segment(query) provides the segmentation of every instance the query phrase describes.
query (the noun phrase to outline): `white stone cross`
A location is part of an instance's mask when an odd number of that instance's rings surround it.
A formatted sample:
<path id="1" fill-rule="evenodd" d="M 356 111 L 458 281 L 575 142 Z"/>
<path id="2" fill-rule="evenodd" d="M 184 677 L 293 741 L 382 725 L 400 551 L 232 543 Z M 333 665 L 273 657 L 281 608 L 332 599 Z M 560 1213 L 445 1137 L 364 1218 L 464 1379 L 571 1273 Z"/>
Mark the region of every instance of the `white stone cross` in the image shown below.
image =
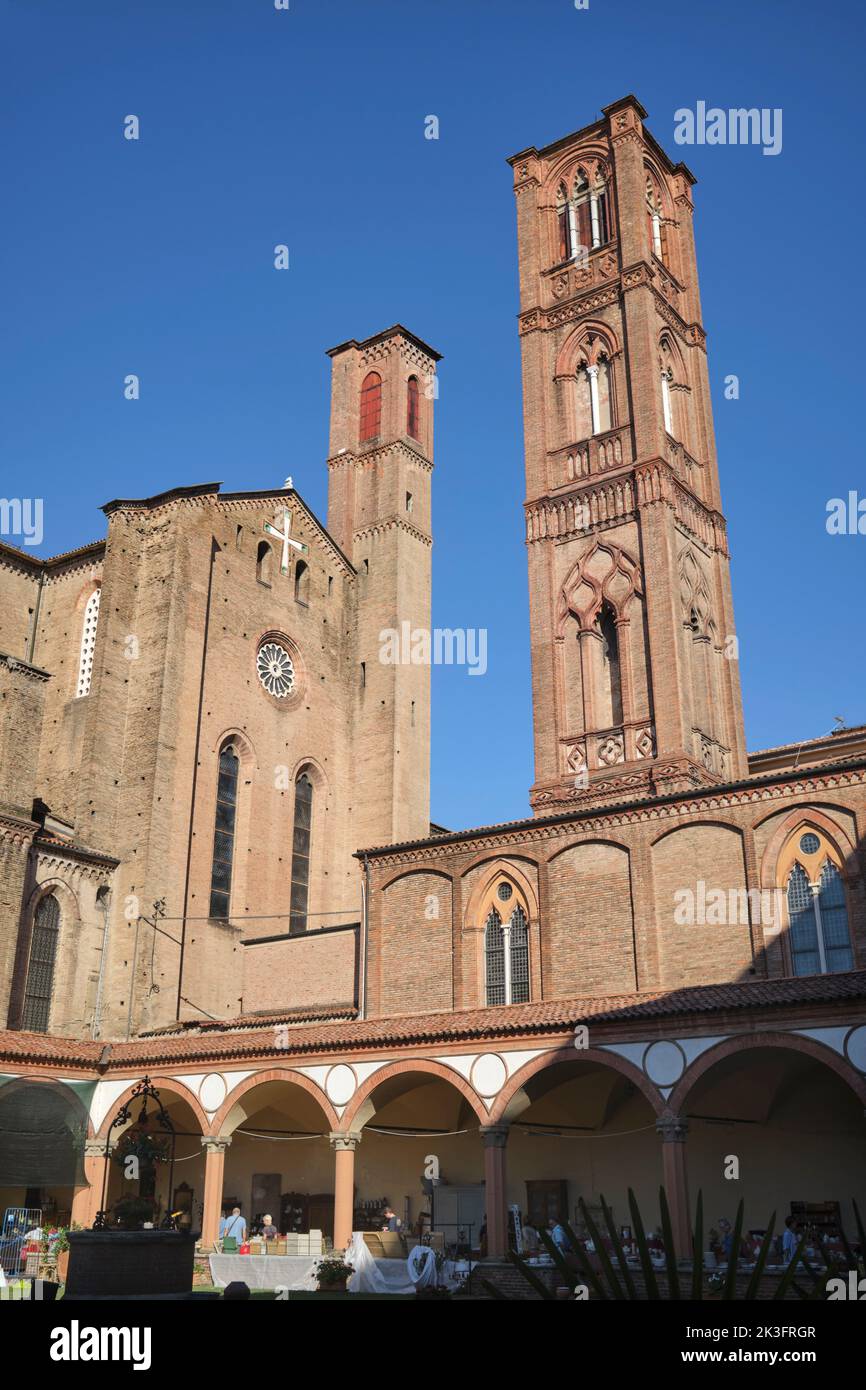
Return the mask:
<path id="1" fill-rule="evenodd" d="M 307 545 L 291 537 L 291 516 L 288 510 L 283 510 L 283 522 L 284 530 L 280 530 L 274 525 L 269 522 L 265 522 L 263 528 L 268 534 L 282 541 L 281 573 L 287 574 L 289 567 L 289 545 L 303 553 L 307 553 L 309 549 Z"/>

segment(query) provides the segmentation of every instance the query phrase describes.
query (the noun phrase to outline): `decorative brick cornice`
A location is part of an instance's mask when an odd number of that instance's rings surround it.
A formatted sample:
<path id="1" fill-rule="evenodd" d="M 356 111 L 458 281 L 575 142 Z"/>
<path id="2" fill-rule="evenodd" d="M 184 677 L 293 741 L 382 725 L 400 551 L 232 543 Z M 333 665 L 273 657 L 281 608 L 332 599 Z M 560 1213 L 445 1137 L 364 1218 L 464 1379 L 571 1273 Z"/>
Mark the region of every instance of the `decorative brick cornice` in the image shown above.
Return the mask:
<path id="1" fill-rule="evenodd" d="M 224 514 L 247 510 L 259 513 L 267 511 L 269 520 L 274 509 L 294 507 L 312 535 L 316 537 L 331 559 L 349 580 L 353 580 L 357 574 L 354 567 L 327 530 L 294 489 L 284 489 L 268 493 L 244 494 L 223 494 L 214 499 L 217 510 Z"/>
<path id="2" fill-rule="evenodd" d="M 37 823 L 30 821 L 22 820 L 6 815 L 0 814 L 0 839 L 18 848 L 28 849 L 39 828 Z"/>
<path id="3" fill-rule="evenodd" d="M 402 530 L 427 547 L 432 547 L 432 539 L 430 535 L 411 525 L 401 516 L 395 514 L 354 533 L 355 542 L 371 537 L 375 537 L 396 529 Z"/>
<path id="4" fill-rule="evenodd" d="M 568 834 L 595 834 L 631 825 L 691 819 L 702 814 L 716 815 L 730 807 L 790 800 L 803 796 L 823 796 L 834 788 L 866 787 L 866 762 L 848 767 L 810 768 L 794 780 L 792 775 L 777 774 L 748 780 L 735 784 L 717 784 L 697 792 L 679 791 L 589 813 L 578 806 L 547 817 L 457 832 L 452 836 L 401 845 L 373 847 L 357 853 L 371 861 L 387 859 L 388 866 L 441 860 L 448 854 L 476 853 L 489 849 L 506 852 L 508 847 L 535 843 L 540 845 Z M 659 775 L 665 770 L 658 764 Z"/>
<path id="5" fill-rule="evenodd" d="M 538 306 L 518 316 L 519 332 L 521 336 L 531 331 L 546 330 L 576 321 L 588 314 L 618 302 L 620 295 L 619 283 L 613 283 L 606 287 L 578 297 L 568 303 L 546 310 Z"/>
<path id="6" fill-rule="evenodd" d="M 346 450 L 327 459 L 327 466 L 330 471 L 335 471 L 350 464 L 360 464 L 365 465 L 378 462 L 397 450 L 406 455 L 414 466 L 425 472 L 432 473 L 434 464 L 423 454 L 404 439 L 399 439 L 389 443 L 361 450 Z"/>

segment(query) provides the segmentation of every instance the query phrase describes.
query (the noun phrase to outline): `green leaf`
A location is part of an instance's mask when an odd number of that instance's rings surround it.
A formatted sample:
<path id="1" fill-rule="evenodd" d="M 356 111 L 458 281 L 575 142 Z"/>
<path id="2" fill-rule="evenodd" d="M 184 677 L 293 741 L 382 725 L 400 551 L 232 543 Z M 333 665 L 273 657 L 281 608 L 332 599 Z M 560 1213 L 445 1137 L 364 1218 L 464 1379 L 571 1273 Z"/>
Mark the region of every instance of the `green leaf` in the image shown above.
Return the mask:
<path id="1" fill-rule="evenodd" d="M 596 1297 L 600 1299 L 608 1300 L 609 1296 L 592 1265 L 582 1243 L 568 1223 L 563 1219 L 562 1224 L 572 1248 L 583 1278 Z"/>
<path id="2" fill-rule="evenodd" d="M 613 1215 L 604 1198 L 603 1194 L 599 1194 L 605 1221 L 614 1251 L 618 1261 L 625 1285 L 627 1297 L 630 1301 L 637 1301 L 638 1296 L 620 1239 L 613 1220 Z"/>
<path id="3" fill-rule="evenodd" d="M 692 1265 L 692 1300 L 701 1301 L 703 1296 L 703 1208 L 702 1191 L 700 1189 L 697 1195 L 695 1223 L 692 1239 L 693 1260 Z"/>
<path id="4" fill-rule="evenodd" d="M 611 1297 L 617 1300 L 624 1300 L 624 1294 L 600 1235 L 583 1198 L 579 1198 L 579 1204 L 583 1219 L 590 1237 L 594 1244 L 611 1293 Z"/>
<path id="5" fill-rule="evenodd" d="M 744 1295 L 744 1300 L 757 1300 L 759 1296 L 759 1289 L 765 1266 L 771 1249 L 776 1217 L 775 1210 L 771 1215 L 759 1252 L 754 1271 L 753 1271 Z"/>
<path id="6" fill-rule="evenodd" d="M 629 1188 L 628 1193 L 629 1206 L 635 1230 L 635 1237 L 638 1247 L 640 1260 L 646 1286 L 648 1300 L 658 1300 L 660 1296 L 658 1287 L 641 1216 L 633 1189 Z"/>
<path id="7" fill-rule="evenodd" d="M 541 1280 L 535 1274 L 515 1251 L 508 1251 L 508 1258 L 522 1274 L 527 1281 L 543 1299 L 555 1301 L 555 1296 L 552 1290 Z"/>
<path id="8" fill-rule="evenodd" d="M 807 1235 L 803 1234 L 789 1264 L 783 1274 L 773 1296 L 774 1301 L 783 1300 L 789 1287 L 793 1286 L 800 1297 L 807 1297 L 804 1291 L 799 1290 L 799 1286 L 793 1284 L 801 1254 L 806 1245 Z"/>
<path id="9" fill-rule="evenodd" d="M 744 1218 L 744 1202 L 742 1198 L 738 1205 L 725 1279 L 721 1297 L 725 1301 L 736 1300 L 736 1280 L 743 1222 Z"/>
<path id="10" fill-rule="evenodd" d="M 671 1220 L 664 1185 L 659 1187 L 659 1196 L 660 1214 L 669 1286 L 669 1299 L 677 1301 L 681 1299 L 681 1295 Z"/>
<path id="11" fill-rule="evenodd" d="M 546 1230 L 539 1230 L 539 1236 L 547 1251 L 550 1255 L 563 1278 L 573 1293 L 576 1282 L 574 1271 L 567 1265 L 559 1248 Z"/>

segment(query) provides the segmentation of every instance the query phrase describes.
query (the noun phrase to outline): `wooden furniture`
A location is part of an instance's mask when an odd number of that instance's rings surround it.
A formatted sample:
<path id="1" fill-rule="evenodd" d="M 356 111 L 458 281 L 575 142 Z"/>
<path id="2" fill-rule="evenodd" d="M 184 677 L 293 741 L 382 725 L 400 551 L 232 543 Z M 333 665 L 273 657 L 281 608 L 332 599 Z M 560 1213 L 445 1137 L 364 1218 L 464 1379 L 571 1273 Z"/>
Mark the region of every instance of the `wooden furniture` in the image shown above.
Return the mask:
<path id="1" fill-rule="evenodd" d="M 558 1221 L 568 1218 L 568 1182 L 562 1178 L 553 1180 L 530 1180 L 526 1182 L 527 1199 L 526 1206 L 528 1222 L 538 1230 L 546 1230 L 550 1219 Z"/>

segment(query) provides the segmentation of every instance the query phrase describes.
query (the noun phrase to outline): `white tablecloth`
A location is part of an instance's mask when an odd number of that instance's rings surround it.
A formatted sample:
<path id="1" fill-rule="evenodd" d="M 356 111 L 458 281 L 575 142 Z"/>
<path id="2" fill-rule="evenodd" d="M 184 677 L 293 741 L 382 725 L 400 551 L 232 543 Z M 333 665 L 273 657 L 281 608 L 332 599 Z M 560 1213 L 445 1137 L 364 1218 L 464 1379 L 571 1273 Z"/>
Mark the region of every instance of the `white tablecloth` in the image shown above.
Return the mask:
<path id="1" fill-rule="evenodd" d="M 212 1281 L 216 1287 L 224 1287 L 232 1282 L 242 1281 L 251 1289 L 272 1289 L 278 1286 L 289 1288 L 296 1286 L 315 1288 L 315 1280 L 311 1278 L 313 1270 L 321 1257 L 299 1256 L 263 1256 L 230 1254 L 209 1256 Z"/>

